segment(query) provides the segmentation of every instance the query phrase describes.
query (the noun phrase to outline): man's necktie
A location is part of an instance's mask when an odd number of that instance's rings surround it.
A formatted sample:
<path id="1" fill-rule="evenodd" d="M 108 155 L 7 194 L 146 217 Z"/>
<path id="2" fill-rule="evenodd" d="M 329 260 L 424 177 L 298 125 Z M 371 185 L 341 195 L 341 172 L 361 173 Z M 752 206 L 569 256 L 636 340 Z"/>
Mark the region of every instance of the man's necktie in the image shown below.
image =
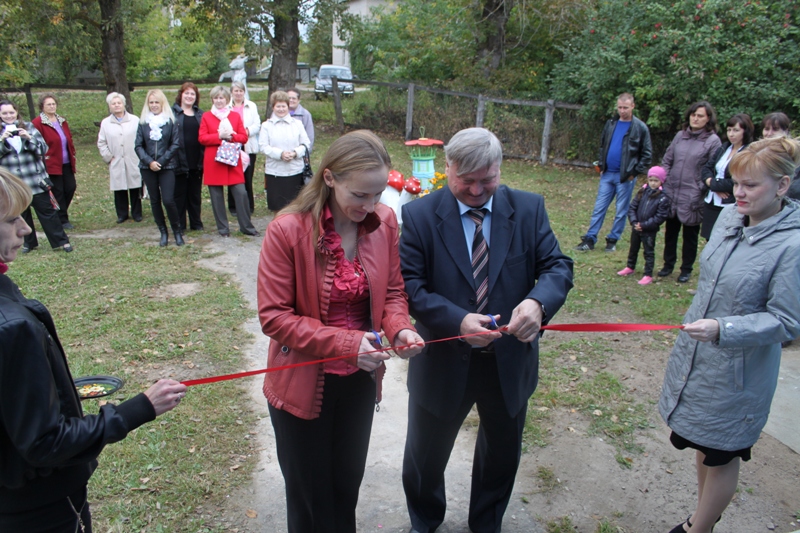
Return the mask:
<path id="1" fill-rule="evenodd" d="M 489 250 L 482 229 L 483 222 L 487 209 L 471 209 L 467 213 L 475 224 L 475 229 L 472 248 L 472 268 L 476 289 L 476 294 L 477 312 L 482 314 L 488 303 L 488 270 Z"/>

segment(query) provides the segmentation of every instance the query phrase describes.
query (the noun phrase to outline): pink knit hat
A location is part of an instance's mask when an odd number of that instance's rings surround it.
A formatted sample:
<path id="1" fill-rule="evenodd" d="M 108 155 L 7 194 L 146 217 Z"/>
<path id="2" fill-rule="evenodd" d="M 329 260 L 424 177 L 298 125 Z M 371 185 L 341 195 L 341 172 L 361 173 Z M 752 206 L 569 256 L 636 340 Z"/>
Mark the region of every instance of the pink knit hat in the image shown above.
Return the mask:
<path id="1" fill-rule="evenodd" d="M 655 177 L 659 179 L 663 184 L 666 179 L 666 172 L 664 168 L 660 166 L 652 166 L 648 171 L 648 177 Z"/>

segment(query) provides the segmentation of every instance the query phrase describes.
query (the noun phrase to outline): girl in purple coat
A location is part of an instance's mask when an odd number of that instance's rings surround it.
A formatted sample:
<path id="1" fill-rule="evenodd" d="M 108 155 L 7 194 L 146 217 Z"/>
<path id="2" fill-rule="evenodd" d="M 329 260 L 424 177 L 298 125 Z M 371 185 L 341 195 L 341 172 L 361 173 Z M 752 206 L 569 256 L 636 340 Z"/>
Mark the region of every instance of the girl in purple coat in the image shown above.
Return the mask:
<path id="1" fill-rule="evenodd" d="M 655 259 L 655 244 L 656 236 L 661 224 L 668 218 L 670 209 L 670 200 L 661 189 L 666 177 L 666 170 L 659 166 L 654 166 L 648 170 L 647 185 L 641 189 L 631 203 L 628 213 L 628 217 L 632 227 L 632 231 L 630 249 L 626 267 L 616 274 L 623 276 L 628 276 L 634 272 L 640 247 L 644 249 L 643 253 L 645 260 L 644 276 L 638 283 L 643 286 L 651 283 Z"/>

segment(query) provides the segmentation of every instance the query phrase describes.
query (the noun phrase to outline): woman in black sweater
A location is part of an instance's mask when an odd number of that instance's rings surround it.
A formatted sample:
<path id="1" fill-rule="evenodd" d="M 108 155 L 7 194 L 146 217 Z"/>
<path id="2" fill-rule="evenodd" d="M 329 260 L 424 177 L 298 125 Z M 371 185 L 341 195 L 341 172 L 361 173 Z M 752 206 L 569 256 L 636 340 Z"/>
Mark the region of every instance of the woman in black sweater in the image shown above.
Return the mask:
<path id="1" fill-rule="evenodd" d="M 727 140 L 708 161 L 701 172 L 701 179 L 708 190 L 706 194 L 701 232 L 701 236 L 705 239 L 709 239 L 715 223 L 723 207 L 728 204 L 734 203 L 733 190 L 733 184 L 728 166 L 733 156 L 752 142 L 754 137 L 754 126 L 748 114 L 741 113 L 732 116 L 727 123 Z"/>

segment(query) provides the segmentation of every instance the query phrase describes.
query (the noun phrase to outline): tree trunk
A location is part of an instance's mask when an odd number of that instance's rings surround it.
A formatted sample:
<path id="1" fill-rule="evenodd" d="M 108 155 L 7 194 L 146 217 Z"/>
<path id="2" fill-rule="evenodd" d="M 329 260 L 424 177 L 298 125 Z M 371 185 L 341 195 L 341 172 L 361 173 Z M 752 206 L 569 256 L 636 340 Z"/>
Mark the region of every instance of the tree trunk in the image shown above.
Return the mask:
<path id="1" fill-rule="evenodd" d="M 280 7 L 275 10 L 274 23 L 273 56 L 269 79 L 269 90 L 270 94 L 275 91 L 293 87 L 296 82 L 297 59 L 300 40 L 299 35 L 299 13 L 297 0 L 278 0 L 274 3 Z"/>
<path id="2" fill-rule="evenodd" d="M 481 16 L 480 31 L 478 54 L 483 64 L 484 76 L 489 77 L 501 66 L 504 58 L 506 25 L 511 11 L 514 5 L 514 0 L 484 0 Z"/>
<path id="3" fill-rule="evenodd" d="M 131 99 L 126 70 L 126 62 L 124 54 L 124 32 L 121 13 L 120 14 L 121 0 L 98 0 L 101 13 L 101 24 L 100 28 L 102 44 L 101 60 L 107 92 L 118 92 L 126 98 L 126 107 L 129 112 L 133 112 Z"/>

